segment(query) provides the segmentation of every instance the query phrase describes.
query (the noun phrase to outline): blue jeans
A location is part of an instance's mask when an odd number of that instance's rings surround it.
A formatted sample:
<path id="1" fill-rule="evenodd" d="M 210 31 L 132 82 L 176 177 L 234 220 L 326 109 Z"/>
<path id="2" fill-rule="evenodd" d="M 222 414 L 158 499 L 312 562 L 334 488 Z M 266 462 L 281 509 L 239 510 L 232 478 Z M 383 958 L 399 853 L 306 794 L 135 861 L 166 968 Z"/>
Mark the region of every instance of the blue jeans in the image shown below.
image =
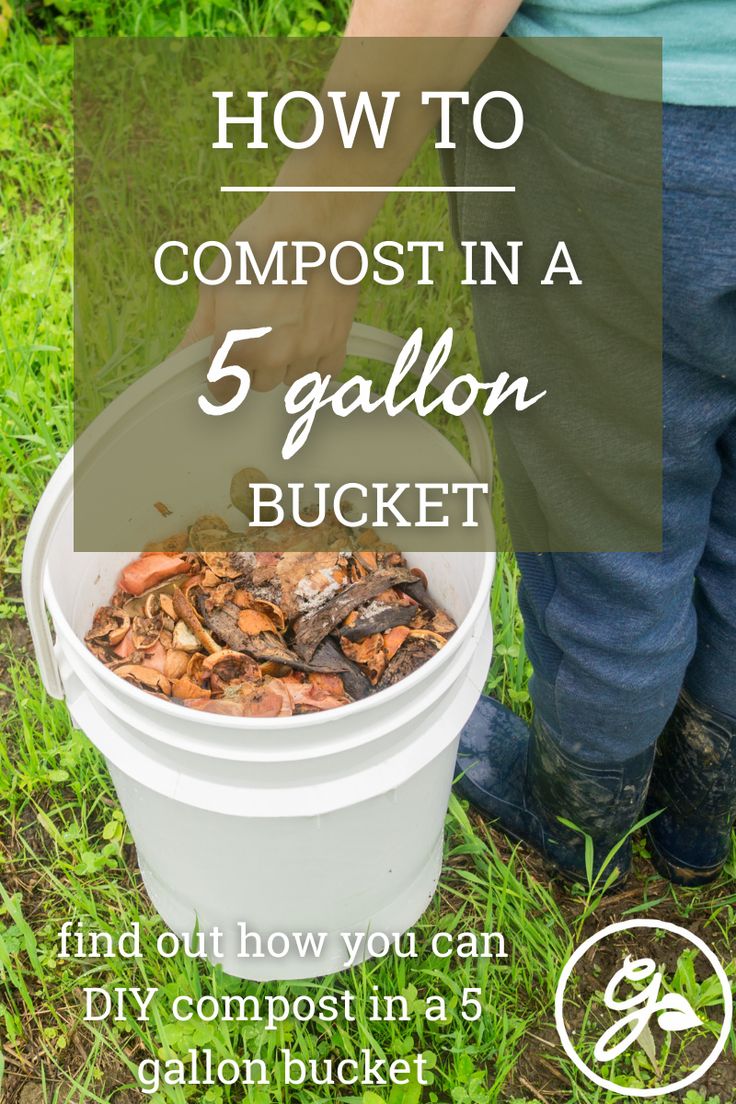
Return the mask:
<path id="1" fill-rule="evenodd" d="M 621 761 L 654 745 L 683 687 L 698 701 L 736 718 L 736 109 L 665 105 L 663 121 L 663 539 L 660 553 L 518 554 L 522 577 L 520 594 L 528 652 L 534 667 L 531 691 L 535 707 L 564 744 L 592 763 Z"/>

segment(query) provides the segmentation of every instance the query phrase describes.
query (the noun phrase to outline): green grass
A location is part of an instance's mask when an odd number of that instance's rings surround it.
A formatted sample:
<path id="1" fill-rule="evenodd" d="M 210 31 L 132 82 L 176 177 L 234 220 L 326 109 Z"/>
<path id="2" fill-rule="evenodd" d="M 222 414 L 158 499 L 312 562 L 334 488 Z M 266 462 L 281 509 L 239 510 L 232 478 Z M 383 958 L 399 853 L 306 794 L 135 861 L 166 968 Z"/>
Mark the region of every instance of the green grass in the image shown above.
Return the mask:
<path id="1" fill-rule="evenodd" d="M 71 437 L 71 220 L 70 197 L 71 145 L 71 51 L 69 47 L 39 47 L 36 39 L 16 25 L 0 55 L 0 346 L 3 388 L 0 448 L 0 551 L 6 579 L 18 576 L 20 544 L 24 522 Z"/>
<path id="2" fill-rule="evenodd" d="M 645 876 L 620 910 L 599 901 L 591 918 L 584 889 L 572 901 L 566 890 L 545 880 L 538 865 L 504 844 L 454 799 L 448 819 L 445 867 L 440 891 L 417 929 L 419 948 L 426 947 L 433 931 L 500 930 L 506 941 L 509 959 L 471 961 L 438 959 L 425 950 L 411 963 L 391 957 L 325 981 L 263 986 L 236 981 L 210 965 L 181 956 L 162 962 L 150 948 L 165 925 L 142 899 L 135 857 L 107 772 L 89 741 L 70 727 L 64 706 L 42 697 L 31 665 L 11 662 L 7 686 L 12 702 L 7 720 L 15 739 L 0 751 L 7 840 L 12 846 L 3 863 L 0 935 L 0 1018 L 5 1039 L 6 1075 L 32 1084 L 43 1077 L 51 1090 L 73 1084 L 81 1101 L 108 1101 L 113 1085 L 121 1091 L 134 1084 L 133 1066 L 144 1057 L 185 1055 L 190 1046 L 209 1047 L 219 1059 L 247 1052 L 270 1063 L 275 1048 L 286 1045 L 306 1058 L 322 1059 L 337 1051 L 348 1056 L 367 1045 L 380 1055 L 431 1054 L 433 1085 L 420 1096 L 394 1092 L 390 1103 L 439 1100 L 468 1104 L 492 1104 L 540 1076 L 549 1084 L 548 1064 L 570 1086 L 568 1100 L 581 1104 L 610 1099 L 579 1084 L 557 1046 L 550 1025 L 550 1010 L 559 969 L 581 937 L 619 913 L 636 915 L 645 899 L 647 914 L 668 914 L 673 896 L 655 879 Z M 349 988 L 360 998 L 375 986 L 383 993 L 406 995 L 412 1016 L 408 1023 L 372 1023 L 363 1016 L 349 1027 L 289 1022 L 276 1033 L 259 1026 L 216 1023 L 173 1024 L 166 1014 L 172 994 L 283 993 L 288 996 Z M 58 927 L 67 918 L 116 935 L 141 920 L 144 956 L 135 962 L 58 962 Z M 159 987 L 151 1023 L 108 1023 L 82 1028 L 79 989 L 82 985 Z M 708 895 L 707 940 L 724 950 L 733 941 L 735 896 L 723 888 Z M 263 1103 L 283 1100 L 311 1104 L 326 1099 L 313 1089 L 285 1092 L 277 1083 L 247 1098 Z M 478 1023 L 462 1023 L 457 1012 L 463 988 L 481 988 L 485 1012 Z M 429 991 L 448 998 L 449 1023 L 426 1025 L 422 1001 Z M 679 909 L 684 923 L 695 925 L 706 903 L 702 895 L 682 894 Z M 238 1094 L 198 1096 L 173 1088 L 154 1100 L 239 1100 Z M 387 1099 L 365 1093 L 364 1104 Z M 527 1067 L 520 1056 L 533 1050 Z M 347 1092 L 340 1100 L 360 1100 Z"/>
<path id="3" fill-rule="evenodd" d="M 484 962 L 439 959 L 426 952 L 411 964 L 393 956 L 324 982 L 260 987 L 235 981 L 209 965 L 179 956 L 165 963 L 150 952 L 150 941 L 164 926 L 142 895 L 135 854 L 104 763 L 85 738 L 71 728 L 65 706 L 48 700 L 41 690 L 24 633 L 18 583 L 23 534 L 36 500 L 72 437 L 71 39 L 76 35 L 305 34 L 341 29 L 347 5 L 270 0 L 240 4 L 224 2 L 58 0 L 16 11 L 0 59 L 0 454 L 0 630 L 0 691 L 3 732 L 0 747 L 0 1101 L 17 1104 L 21 1089 L 33 1092 L 22 1104 L 80 1102 L 134 1101 L 134 1066 L 142 1057 L 184 1054 L 190 1045 L 209 1046 L 221 1058 L 246 1050 L 267 1060 L 285 1041 L 304 1058 L 355 1053 L 362 1045 L 392 1056 L 420 1052 L 431 1055 L 433 1082 L 430 1088 L 338 1097 L 368 1104 L 494 1103 L 613 1104 L 614 1097 L 580 1081 L 559 1047 L 552 1022 L 553 990 L 562 964 L 579 939 L 614 919 L 631 914 L 673 917 L 701 932 L 732 969 L 736 922 L 735 863 L 717 887 L 703 892 L 676 891 L 655 878 L 637 841 L 637 876 L 631 892 L 605 901 L 594 886 L 570 889 L 549 880 L 539 862 L 493 833 L 476 815 L 452 799 L 441 888 L 417 929 L 421 947 L 434 930 L 499 929 L 508 943 L 509 959 Z M 359 1022 L 349 1027 L 290 1022 L 273 1034 L 255 1026 L 198 1022 L 186 1029 L 167 1018 L 167 1002 L 174 992 L 318 992 L 333 987 L 368 993 L 374 984 L 383 993 L 404 993 L 412 1011 L 408 1024 Z M 491 599 L 497 645 L 487 688 L 528 718 L 528 673 L 516 593 L 518 575 L 512 556 L 502 553 Z M 55 934 L 65 918 L 116 934 L 141 919 L 146 950 L 139 962 L 59 962 Z M 154 985 L 162 992 L 152 1021 L 82 1025 L 79 986 Z M 277 1084 L 246 1097 L 255 1103 L 317 1104 L 327 1098 L 314 1090 L 287 1090 Z M 236 1090 L 209 1091 L 202 1096 L 172 1088 L 157 1101 L 229 1104 L 243 1099 Z M 450 1022 L 427 1028 L 421 1003 L 432 990 L 449 997 Z M 485 1013 L 477 1023 L 464 1023 L 457 1006 L 465 987 L 481 987 Z M 734 1076 L 718 1082 L 710 1104 L 733 1104 Z M 654 1076 L 643 1055 L 627 1072 L 644 1084 Z M 692 982 L 684 964 L 678 978 L 684 992 Z M 693 1092 L 686 1104 L 706 1104 L 706 1097 Z M 436 292 L 441 300 L 454 293 L 444 284 Z M 453 305 L 469 321 L 467 302 Z"/>

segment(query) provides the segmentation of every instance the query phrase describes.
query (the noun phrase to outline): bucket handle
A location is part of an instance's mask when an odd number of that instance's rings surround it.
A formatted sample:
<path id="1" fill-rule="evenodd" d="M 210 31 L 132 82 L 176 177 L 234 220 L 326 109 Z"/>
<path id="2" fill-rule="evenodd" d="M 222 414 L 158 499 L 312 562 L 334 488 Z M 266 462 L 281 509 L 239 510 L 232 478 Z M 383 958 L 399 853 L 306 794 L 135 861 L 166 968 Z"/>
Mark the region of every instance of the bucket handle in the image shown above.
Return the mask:
<path id="1" fill-rule="evenodd" d="M 44 599 L 44 587 L 48 545 L 64 508 L 67 506 L 73 480 L 73 453 L 71 449 L 65 456 L 51 478 L 33 514 L 26 538 L 22 566 L 22 592 L 25 610 L 42 682 L 50 697 L 63 700 L 64 692 Z"/>
<path id="2" fill-rule="evenodd" d="M 64 699 L 64 691 L 44 600 L 44 587 L 48 547 L 54 531 L 73 490 L 73 451 L 69 450 L 51 478 L 34 512 L 25 543 L 22 568 L 22 592 L 26 614 L 43 685 L 51 698 Z M 354 322 L 347 343 L 347 354 L 393 364 L 406 343 L 400 337 L 372 326 Z M 493 458 L 489 437 L 483 419 L 473 405 L 462 417 L 468 443 L 471 467 L 479 482 L 492 484 Z M 168 357 L 156 371 L 167 377 L 186 370 L 209 355 L 212 338 L 208 337 Z M 100 430 L 111 430 L 121 412 L 120 403 L 127 408 L 136 401 L 138 387 L 142 392 L 150 390 L 151 376 L 149 372 L 111 404 L 96 420 Z M 435 386 L 446 386 L 455 378 L 445 368 L 434 375 Z M 422 351 L 412 368 L 412 375 L 420 375 L 428 355 Z"/>

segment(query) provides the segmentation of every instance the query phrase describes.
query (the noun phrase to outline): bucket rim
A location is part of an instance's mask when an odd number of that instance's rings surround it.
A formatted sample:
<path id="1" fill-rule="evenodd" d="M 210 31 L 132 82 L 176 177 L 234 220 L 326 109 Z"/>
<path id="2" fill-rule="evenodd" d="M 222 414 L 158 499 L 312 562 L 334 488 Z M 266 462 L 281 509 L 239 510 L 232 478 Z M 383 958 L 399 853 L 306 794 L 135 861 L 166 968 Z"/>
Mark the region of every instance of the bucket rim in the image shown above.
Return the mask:
<path id="1" fill-rule="evenodd" d="M 31 519 L 23 555 L 22 590 L 42 682 L 50 696 L 62 700 L 66 695 L 59 668 L 60 643 L 54 644 L 46 611 L 51 614 L 58 634 L 86 670 L 110 689 L 117 687 L 117 700 L 127 699 L 145 713 L 145 693 L 116 677 L 90 653 L 61 610 L 52 587 L 48 554 L 63 514 L 73 503 L 73 445 L 48 482 Z M 484 510 L 482 524 L 490 535 L 489 550 L 465 553 L 484 556 L 479 589 L 451 641 L 441 653 L 400 683 L 360 702 L 354 702 L 330 712 L 353 719 L 397 698 L 408 688 L 419 685 L 433 673 L 444 655 L 450 660 L 469 630 L 463 627 L 477 619 L 482 603 L 487 603 L 497 559 L 491 513 Z M 154 385 L 160 386 L 205 358 L 210 339 L 205 339 L 173 354 L 127 389 L 97 417 L 84 433 L 102 434 Z M 361 323 L 353 323 L 347 352 L 392 364 L 404 341 L 396 336 Z M 476 407 L 463 416 L 471 460 L 463 460 L 476 479 L 492 482 L 492 456 L 486 430 Z M 265 719 L 272 731 L 307 729 L 322 719 L 320 714 L 306 714 L 284 718 L 262 718 L 254 726 L 254 718 L 236 718 L 205 712 L 208 723 L 221 729 L 257 729 Z M 147 694 L 152 712 L 162 711 L 163 718 L 186 717 L 186 724 L 202 716 L 197 710 L 188 710 Z M 453 556 L 464 553 L 448 552 Z"/>
<path id="2" fill-rule="evenodd" d="M 149 707 L 162 718 L 177 719 L 196 726 L 197 722 L 225 730 L 257 731 L 265 729 L 288 731 L 311 728 L 332 719 L 349 721 L 362 717 L 399 699 L 434 675 L 438 662 L 449 663 L 466 641 L 489 599 L 496 563 L 496 551 L 471 553 L 447 553 L 447 555 L 481 555 L 485 559 L 474 598 L 452 637 L 436 655 L 399 682 L 368 697 L 331 710 L 280 717 L 253 718 L 232 716 L 187 708 L 139 689 L 116 675 L 92 654 L 70 624 L 57 601 L 46 570 L 44 582 L 44 597 L 58 635 L 62 634 L 78 658 L 112 694 L 120 695 L 134 707 Z"/>

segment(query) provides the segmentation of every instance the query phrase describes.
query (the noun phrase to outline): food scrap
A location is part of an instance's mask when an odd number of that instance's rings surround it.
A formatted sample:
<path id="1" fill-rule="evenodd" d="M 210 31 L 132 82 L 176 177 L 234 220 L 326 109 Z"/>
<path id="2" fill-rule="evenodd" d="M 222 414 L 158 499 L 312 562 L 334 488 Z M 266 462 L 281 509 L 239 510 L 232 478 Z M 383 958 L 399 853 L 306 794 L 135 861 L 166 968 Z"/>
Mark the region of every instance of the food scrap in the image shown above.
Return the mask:
<path id="1" fill-rule="evenodd" d="M 430 599 L 426 577 L 393 548 L 381 549 L 369 529 L 347 548 L 344 530 L 331 533 L 332 547 L 325 551 L 241 551 L 235 534 L 219 516 L 201 517 L 188 529 L 147 550 L 122 570 L 110 603 L 98 609 L 84 641 L 93 654 L 120 677 L 147 692 L 194 709 L 240 717 L 279 717 L 329 710 L 372 695 L 406 677 L 443 648 L 457 627 L 451 617 Z"/>

